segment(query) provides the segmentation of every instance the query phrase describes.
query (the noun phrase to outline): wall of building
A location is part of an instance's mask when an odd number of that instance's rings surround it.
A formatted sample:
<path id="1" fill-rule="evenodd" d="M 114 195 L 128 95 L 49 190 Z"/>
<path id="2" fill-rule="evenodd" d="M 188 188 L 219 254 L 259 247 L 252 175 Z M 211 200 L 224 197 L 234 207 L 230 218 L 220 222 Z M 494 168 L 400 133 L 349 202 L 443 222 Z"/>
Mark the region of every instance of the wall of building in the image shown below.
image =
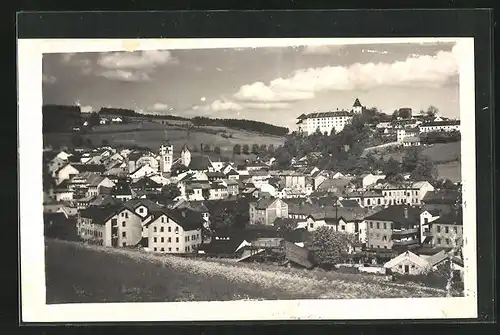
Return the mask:
<path id="1" fill-rule="evenodd" d="M 409 259 L 404 259 L 398 264 L 392 267 L 391 270 L 394 274 L 395 273 L 410 275 L 418 275 L 423 273 L 427 270 L 426 269 L 414 263 Z M 407 273 L 405 267 L 407 267 L 408 272 Z"/>
<path id="2" fill-rule="evenodd" d="M 392 249 L 392 245 L 393 245 L 391 237 L 392 235 L 392 221 L 378 221 L 366 220 L 367 228 L 367 247 L 372 248 L 388 249 Z"/>
<path id="3" fill-rule="evenodd" d="M 182 227 L 174 221 L 168 218 L 165 214 L 157 219 L 148 226 L 148 247 L 152 252 L 175 253 L 180 253 L 193 252 L 198 245 L 202 243 L 201 230 L 194 230 L 184 231 Z"/>

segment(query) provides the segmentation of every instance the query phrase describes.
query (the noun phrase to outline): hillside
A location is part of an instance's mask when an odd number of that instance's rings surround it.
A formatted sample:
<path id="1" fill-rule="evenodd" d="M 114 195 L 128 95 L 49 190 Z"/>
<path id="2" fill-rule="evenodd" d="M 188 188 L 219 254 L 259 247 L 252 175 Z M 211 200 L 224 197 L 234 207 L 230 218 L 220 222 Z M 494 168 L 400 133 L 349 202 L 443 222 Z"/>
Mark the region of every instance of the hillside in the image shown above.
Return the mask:
<path id="1" fill-rule="evenodd" d="M 385 298 L 445 296 L 444 290 L 408 283 L 403 285 L 386 281 L 380 277 L 346 273 L 289 269 L 271 265 L 233 264 L 227 262 L 186 259 L 168 255 L 161 256 L 125 249 L 114 249 L 46 239 L 46 292 L 48 304 L 78 302 L 133 302 L 238 300 L 245 299 L 310 299 L 327 298 L 332 299 Z"/>
<path id="2" fill-rule="evenodd" d="M 214 127 L 206 126 L 189 130 L 179 127 L 167 126 L 153 122 L 97 126 L 91 133 L 83 135 L 84 139 L 90 139 L 94 145 L 101 145 L 104 141 L 116 146 L 138 146 L 148 148 L 152 150 L 157 150 L 163 141 L 167 139 L 174 145 L 174 152 L 179 152 L 186 142 L 191 149 L 196 147 L 199 151 L 201 143 L 208 145 L 213 149 L 214 145 L 220 147 L 222 156 L 228 157 L 232 156 L 233 148 L 235 144 L 245 145 L 262 144 L 268 145 L 272 144 L 276 147 L 283 144 L 285 138 L 277 136 L 266 135 L 255 132 L 241 130 L 237 130 L 224 127 Z M 44 145 L 50 145 L 54 147 L 70 144 L 73 133 L 48 133 L 44 135 Z"/>

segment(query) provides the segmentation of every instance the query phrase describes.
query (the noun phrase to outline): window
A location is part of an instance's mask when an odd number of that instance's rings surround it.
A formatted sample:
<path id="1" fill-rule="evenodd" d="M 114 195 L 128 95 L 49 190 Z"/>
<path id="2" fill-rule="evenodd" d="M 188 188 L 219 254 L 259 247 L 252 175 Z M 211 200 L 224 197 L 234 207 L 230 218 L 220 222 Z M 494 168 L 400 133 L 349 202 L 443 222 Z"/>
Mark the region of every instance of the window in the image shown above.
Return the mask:
<path id="1" fill-rule="evenodd" d="M 310 223 L 310 228 L 313 228 L 314 224 L 312 223 Z"/>
<path id="2" fill-rule="evenodd" d="M 179 237 L 176 237 L 176 243 L 179 243 Z"/>
<path id="3" fill-rule="evenodd" d="M 383 226 L 384 227 L 382 228 L 387 229 L 387 225 L 384 221 Z"/>
<path id="4" fill-rule="evenodd" d="M 378 221 L 376 224 L 377 229 L 380 229 L 380 224 Z"/>
<path id="5" fill-rule="evenodd" d="M 157 237 L 154 237 L 154 241 L 156 244 L 157 240 Z"/>
<path id="6" fill-rule="evenodd" d="M 387 239 L 387 238 L 384 234 L 382 237 L 382 241 L 386 241 Z"/>
<path id="7" fill-rule="evenodd" d="M 155 225 L 153 229 L 155 233 L 156 231 L 157 233 L 157 227 Z"/>
<path id="8" fill-rule="evenodd" d="M 161 251 L 164 252 L 165 251 L 164 248 L 161 248 Z"/>
<path id="9" fill-rule="evenodd" d="M 437 225 L 436 226 L 437 233 L 440 233 L 441 231 L 441 226 Z"/>
<path id="10" fill-rule="evenodd" d="M 122 237 L 125 238 L 126 238 L 126 232 L 122 232 Z"/>
<path id="11" fill-rule="evenodd" d="M 168 230 L 168 232 L 171 232 L 171 227 L 169 225 Z"/>
<path id="12" fill-rule="evenodd" d="M 125 218 L 128 218 L 128 212 L 125 212 Z"/>
<path id="13" fill-rule="evenodd" d="M 124 217 L 125 213 L 122 212 L 121 215 L 121 217 Z"/>
<path id="14" fill-rule="evenodd" d="M 176 251 L 179 251 L 179 247 L 178 248 L 177 246 Z"/>
<path id="15" fill-rule="evenodd" d="M 447 238 L 446 237 L 445 242 L 448 246 L 450 244 L 450 240 Z"/>
<path id="16" fill-rule="evenodd" d="M 453 227 L 454 233 L 458 233 L 458 228 L 457 227 Z"/>
<path id="17" fill-rule="evenodd" d="M 171 237 L 168 237 L 168 243 L 171 243 Z"/>
<path id="18" fill-rule="evenodd" d="M 126 242 L 123 242 L 122 245 L 124 248 L 126 246 Z"/>
<path id="19" fill-rule="evenodd" d="M 410 265 L 412 266 L 410 267 L 414 269 L 415 267 L 415 265 Z"/>
<path id="20" fill-rule="evenodd" d="M 126 223 L 124 220 L 122 223 L 122 227 L 126 227 Z"/>
<path id="21" fill-rule="evenodd" d="M 154 249 L 155 253 L 157 250 L 156 246 Z"/>
<path id="22" fill-rule="evenodd" d="M 168 251 L 171 252 L 171 247 L 170 248 L 169 246 Z"/>
<path id="23" fill-rule="evenodd" d="M 345 230 L 345 225 L 342 225 L 341 228 L 341 230 Z"/>
<path id="24" fill-rule="evenodd" d="M 161 243 L 164 243 L 164 237 L 161 237 Z"/>
<path id="25" fill-rule="evenodd" d="M 380 249 L 380 245 L 377 245 L 377 249 Z"/>
<path id="26" fill-rule="evenodd" d="M 141 213 L 142 214 L 144 210 L 145 209 L 141 207 L 140 209 L 139 207 L 139 213 Z"/>
<path id="27" fill-rule="evenodd" d="M 445 226 L 445 233 L 449 233 L 449 227 L 447 226 Z"/>
<path id="28" fill-rule="evenodd" d="M 161 217 L 161 222 L 164 223 L 164 217 Z"/>
<path id="29" fill-rule="evenodd" d="M 424 223 L 427 224 L 428 222 L 428 218 L 424 218 Z"/>
<path id="30" fill-rule="evenodd" d="M 441 244 L 441 238 L 437 238 L 437 244 Z"/>
<path id="31" fill-rule="evenodd" d="M 160 227 L 160 232 L 164 232 L 164 227 Z"/>
<path id="32" fill-rule="evenodd" d="M 373 222 L 370 222 L 370 228 L 373 228 Z"/>

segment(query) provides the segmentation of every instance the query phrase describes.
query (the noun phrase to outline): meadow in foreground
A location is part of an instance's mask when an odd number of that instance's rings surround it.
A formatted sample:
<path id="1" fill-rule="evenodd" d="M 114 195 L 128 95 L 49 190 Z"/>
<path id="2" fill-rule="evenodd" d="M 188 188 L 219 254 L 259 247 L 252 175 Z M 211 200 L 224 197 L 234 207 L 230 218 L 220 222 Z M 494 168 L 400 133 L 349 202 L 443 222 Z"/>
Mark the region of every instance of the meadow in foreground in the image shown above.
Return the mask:
<path id="1" fill-rule="evenodd" d="M 171 301 L 221 301 L 247 299 L 283 300 L 292 299 L 319 299 L 324 298 L 337 299 L 387 298 L 420 297 L 445 297 L 446 291 L 412 284 L 404 285 L 384 281 L 378 277 L 293 269 L 285 269 L 270 265 L 238 264 L 223 262 L 188 259 L 167 255 L 156 255 L 134 250 L 114 249 L 53 240 L 46 240 L 46 271 L 47 303 L 96 302 L 148 302 Z"/>

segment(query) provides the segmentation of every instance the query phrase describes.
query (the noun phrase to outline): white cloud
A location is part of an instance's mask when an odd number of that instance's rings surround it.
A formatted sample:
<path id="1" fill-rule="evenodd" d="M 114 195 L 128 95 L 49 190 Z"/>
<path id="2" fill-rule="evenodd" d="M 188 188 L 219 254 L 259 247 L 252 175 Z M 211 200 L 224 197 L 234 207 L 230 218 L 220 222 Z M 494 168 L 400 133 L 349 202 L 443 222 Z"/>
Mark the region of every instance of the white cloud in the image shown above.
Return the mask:
<path id="1" fill-rule="evenodd" d="M 208 110 L 216 112 L 223 111 L 239 111 L 243 109 L 243 106 L 235 102 L 231 101 L 229 101 L 215 100 L 215 101 L 210 104 L 210 105 L 205 107 L 205 110 Z"/>
<path id="2" fill-rule="evenodd" d="M 43 83 L 50 84 L 54 84 L 57 80 L 57 78 L 51 75 L 45 74 L 43 74 L 42 79 Z"/>
<path id="3" fill-rule="evenodd" d="M 280 78 L 273 80 L 268 86 L 261 82 L 256 82 L 252 84 L 241 86 L 238 92 L 234 96 L 237 100 L 253 102 L 283 102 L 310 99 L 314 97 L 314 93 L 300 90 L 295 90 L 293 87 L 289 86 L 287 80 Z"/>
<path id="4" fill-rule="evenodd" d="M 99 66 L 109 69 L 150 69 L 169 63 L 175 63 L 177 60 L 171 55 L 170 51 L 150 50 L 145 51 L 133 52 L 115 52 L 103 54 L 100 57 L 97 62 Z"/>
<path id="5" fill-rule="evenodd" d="M 98 75 L 106 78 L 112 80 L 128 82 L 139 82 L 150 81 L 151 79 L 148 74 L 149 73 L 139 71 L 119 70 L 112 70 L 96 73 Z"/>
<path id="6" fill-rule="evenodd" d="M 362 52 L 367 53 L 385 54 L 388 54 L 388 51 L 381 51 L 370 49 L 362 49 Z"/>
<path id="7" fill-rule="evenodd" d="M 438 87 L 449 81 L 449 79 L 458 74 L 458 57 L 464 53 L 456 47 L 450 52 L 442 51 L 433 56 L 427 55 L 421 55 L 417 57 L 409 57 L 405 60 L 388 63 L 358 63 L 347 66 L 330 66 L 315 68 L 307 68 L 294 71 L 289 77 L 276 79 L 267 84 L 260 82 L 242 86 L 233 97 L 239 101 L 268 103 L 273 102 L 290 102 L 315 98 L 316 93 L 329 91 L 362 90 L 384 86 L 411 86 Z"/>
<path id="8" fill-rule="evenodd" d="M 340 45 L 306 45 L 303 50 L 303 54 L 320 55 L 327 55 L 337 51 L 343 47 Z"/>
<path id="9" fill-rule="evenodd" d="M 201 101 L 203 102 L 206 101 L 206 97 L 201 97 L 200 100 Z"/>
<path id="10" fill-rule="evenodd" d="M 162 103 L 155 103 L 152 108 L 155 111 L 162 111 L 173 110 L 173 106 L 172 108 L 170 105 Z"/>
<path id="11" fill-rule="evenodd" d="M 80 105 L 81 114 L 82 113 L 91 113 L 93 111 L 93 107 L 89 105 L 82 106 Z"/>

